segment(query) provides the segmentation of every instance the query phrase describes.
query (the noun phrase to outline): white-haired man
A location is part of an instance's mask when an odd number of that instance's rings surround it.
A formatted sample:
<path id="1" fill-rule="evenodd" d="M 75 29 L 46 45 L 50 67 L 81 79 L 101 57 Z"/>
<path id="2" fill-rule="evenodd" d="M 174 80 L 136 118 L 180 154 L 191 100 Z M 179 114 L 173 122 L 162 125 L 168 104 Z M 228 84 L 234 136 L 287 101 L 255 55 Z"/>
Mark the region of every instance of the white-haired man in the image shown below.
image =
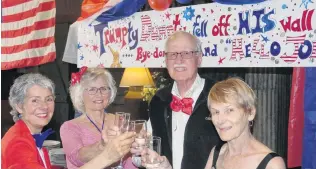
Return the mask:
<path id="1" fill-rule="evenodd" d="M 211 122 L 204 119 L 209 116 L 209 111 L 207 105 L 207 99 L 208 93 L 214 82 L 201 78 L 198 73 L 198 68 L 202 61 L 202 54 L 201 43 L 199 39 L 189 33 L 181 31 L 178 31 L 169 37 L 165 45 L 166 65 L 170 76 L 174 81 L 173 85 L 159 90 L 152 99 L 150 106 L 148 128 L 152 131 L 152 135 L 161 137 L 161 155 L 166 156 L 169 162 L 172 163 L 173 169 L 204 169 L 210 152 L 213 147 L 221 141 L 213 125 Z"/>

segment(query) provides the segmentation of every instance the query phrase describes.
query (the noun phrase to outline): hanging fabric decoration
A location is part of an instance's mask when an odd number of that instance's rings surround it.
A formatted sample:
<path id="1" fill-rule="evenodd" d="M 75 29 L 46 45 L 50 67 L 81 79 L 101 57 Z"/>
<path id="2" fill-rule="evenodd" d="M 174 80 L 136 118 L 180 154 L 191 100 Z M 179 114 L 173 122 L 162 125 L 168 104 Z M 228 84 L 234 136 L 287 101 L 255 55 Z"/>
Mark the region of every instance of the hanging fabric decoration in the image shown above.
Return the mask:
<path id="1" fill-rule="evenodd" d="M 127 17 L 133 14 L 138 11 L 145 5 L 146 1 L 147 0 L 123 0 L 123 1 L 115 5 L 115 6 L 108 10 L 104 12 L 96 18 L 96 20 L 102 23 L 105 23 Z"/>
<path id="2" fill-rule="evenodd" d="M 176 0 L 178 3 L 183 4 L 188 4 L 192 2 L 192 0 Z"/>
<path id="3" fill-rule="evenodd" d="M 83 0 L 81 7 L 81 15 L 78 19 L 78 21 L 82 20 L 91 16 L 102 9 L 109 0 Z"/>

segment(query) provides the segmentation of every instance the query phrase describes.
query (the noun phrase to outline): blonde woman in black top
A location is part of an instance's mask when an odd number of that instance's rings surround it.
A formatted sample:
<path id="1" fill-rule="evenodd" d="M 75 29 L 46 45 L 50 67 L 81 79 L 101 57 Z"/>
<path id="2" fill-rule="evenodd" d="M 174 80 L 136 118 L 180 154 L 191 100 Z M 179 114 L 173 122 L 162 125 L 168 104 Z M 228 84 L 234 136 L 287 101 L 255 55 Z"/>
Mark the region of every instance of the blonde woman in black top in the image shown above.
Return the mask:
<path id="1" fill-rule="evenodd" d="M 256 112 L 255 103 L 256 105 L 256 97 L 252 89 L 242 80 L 238 78 L 228 78 L 228 79 L 217 83 L 212 87 L 208 96 L 208 105 L 210 112 L 210 119 L 213 123 L 221 139 L 227 143 L 215 146 L 211 152 L 205 169 L 286 169 L 283 159 L 269 148 L 255 138 L 251 133 L 250 128 L 252 127 Z"/>

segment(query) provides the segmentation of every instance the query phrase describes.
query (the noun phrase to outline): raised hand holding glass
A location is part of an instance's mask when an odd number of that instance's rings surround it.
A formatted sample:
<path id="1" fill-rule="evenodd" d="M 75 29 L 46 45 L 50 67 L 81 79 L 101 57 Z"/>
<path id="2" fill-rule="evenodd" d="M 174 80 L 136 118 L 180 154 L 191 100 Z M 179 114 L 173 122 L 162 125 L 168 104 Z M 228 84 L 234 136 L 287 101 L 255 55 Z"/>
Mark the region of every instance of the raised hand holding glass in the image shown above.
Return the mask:
<path id="1" fill-rule="evenodd" d="M 144 166 L 148 169 L 152 169 L 158 167 L 161 161 L 160 162 L 161 145 L 161 138 L 159 137 L 154 136 L 149 138 L 148 137 L 147 144 L 147 150 L 145 156 Z"/>

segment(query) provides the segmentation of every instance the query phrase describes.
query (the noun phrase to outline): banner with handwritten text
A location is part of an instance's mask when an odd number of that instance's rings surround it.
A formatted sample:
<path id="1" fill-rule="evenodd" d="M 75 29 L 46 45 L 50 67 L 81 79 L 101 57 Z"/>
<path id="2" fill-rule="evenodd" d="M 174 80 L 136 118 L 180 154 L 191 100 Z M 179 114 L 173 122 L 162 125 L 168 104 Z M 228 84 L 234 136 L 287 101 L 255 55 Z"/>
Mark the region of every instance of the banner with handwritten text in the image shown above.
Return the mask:
<path id="1" fill-rule="evenodd" d="M 174 32 L 178 30 L 183 30 L 191 33 L 198 37 L 202 43 L 202 47 L 203 59 L 201 67 L 316 67 L 316 3 L 306 0 L 278 1 L 266 1 L 260 4 L 248 5 L 226 5 L 215 3 L 205 4 L 174 8 L 170 8 L 162 12 L 156 11 L 139 12 L 129 17 L 107 23 L 83 25 L 79 26 L 78 39 L 78 67 L 84 66 L 93 67 L 97 66 L 108 67 L 165 67 L 164 46 L 167 38 Z"/>

